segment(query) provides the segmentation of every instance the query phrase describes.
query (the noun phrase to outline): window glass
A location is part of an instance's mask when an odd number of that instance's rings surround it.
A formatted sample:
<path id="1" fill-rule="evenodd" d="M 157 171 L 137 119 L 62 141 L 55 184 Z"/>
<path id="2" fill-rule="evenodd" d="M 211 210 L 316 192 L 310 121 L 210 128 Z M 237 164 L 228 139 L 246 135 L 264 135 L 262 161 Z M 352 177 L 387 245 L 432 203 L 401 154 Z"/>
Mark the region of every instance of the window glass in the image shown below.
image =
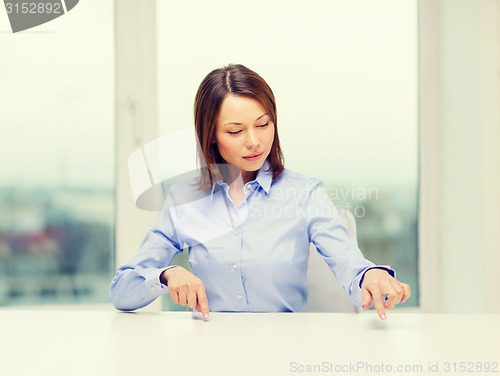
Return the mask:
<path id="1" fill-rule="evenodd" d="M 68 13 L 50 22 L 25 31 L 12 34 L 6 12 L 0 12 L 1 45 L 0 54 L 0 124 L 2 143 L 0 157 L 0 306 L 108 302 L 107 290 L 113 274 L 114 244 L 114 51 L 113 1 L 88 0 L 80 2 Z"/>
<path id="2" fill-rule="evenodd" d="M 412 298 L 404 306 L 418 306 L 417 258 L 418 202 L 418 133 L 417 0 L 362 0 L 354 2 L 346 0 L 319 0 L 311 2 L 271 2 L 259 0 L 241 6 L 230 1 L 199 2 L 194 10 L 190 3 L 158 1 L 158 75 L 160 134 L 172 132 L 180 128 L 193 127 L 193 105 L 195 93 L 203 77 L 214 69 L 230 63 L 240 63 L 259 73 L 273 89 L 277 103 L 279 133 L 285 157 L 285 167 L 324 180 L 334 203 L 351 211 L 356 218 L 358 242 L 366 258 L 380 264 L 388 264 L 395 268 L 399 279 L 412 285 Z M 165 307 L 172 309 L 167 297 Z M 182 255 L 177 262 L 186 262 Z"/>

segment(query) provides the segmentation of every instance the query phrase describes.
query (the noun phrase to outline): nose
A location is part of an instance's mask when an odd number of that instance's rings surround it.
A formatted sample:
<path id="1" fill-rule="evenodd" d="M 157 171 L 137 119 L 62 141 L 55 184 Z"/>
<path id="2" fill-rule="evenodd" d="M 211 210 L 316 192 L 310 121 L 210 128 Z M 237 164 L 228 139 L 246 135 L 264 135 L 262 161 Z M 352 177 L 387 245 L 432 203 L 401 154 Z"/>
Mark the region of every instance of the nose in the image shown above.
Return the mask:
<path id="1" fill-rule="evenodd" d="M 255 130 L 251 129 L 248 133 L 246 141 L 246 147 L 249 149 L 256 149 L 259 147 L 260 143 L 260 141 L 256 134 Z"/>

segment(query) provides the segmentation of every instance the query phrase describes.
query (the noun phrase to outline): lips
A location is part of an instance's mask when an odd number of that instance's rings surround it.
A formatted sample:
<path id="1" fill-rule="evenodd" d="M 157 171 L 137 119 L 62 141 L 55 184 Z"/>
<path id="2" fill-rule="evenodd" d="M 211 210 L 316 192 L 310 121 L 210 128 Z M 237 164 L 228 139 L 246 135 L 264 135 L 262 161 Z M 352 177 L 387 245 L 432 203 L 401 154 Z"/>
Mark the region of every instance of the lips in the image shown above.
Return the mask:
<path id="1" fill-rule="evenodd" d="M 260 153 L 256 153 L 243 157 L 245 158 L 249 158 L 259 156 L 263 153 L 261 151 Z"/>
<path id="2" fill-rule="evenodd" d="M 262 156 L 263 152 L 258 152 L 260 153 L 254 153 L 250 155 L 242 157 L 245 159 L 248 160 L 257 160 Z"/>

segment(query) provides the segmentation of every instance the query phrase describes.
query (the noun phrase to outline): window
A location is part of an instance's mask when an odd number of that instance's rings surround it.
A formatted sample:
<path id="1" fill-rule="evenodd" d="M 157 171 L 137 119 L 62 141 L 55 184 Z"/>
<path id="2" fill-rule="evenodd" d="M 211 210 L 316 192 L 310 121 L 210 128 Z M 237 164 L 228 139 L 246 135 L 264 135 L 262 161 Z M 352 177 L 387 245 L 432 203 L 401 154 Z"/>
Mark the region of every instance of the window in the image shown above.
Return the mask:
<path id="1" fill-rule="evenodd" d="M 3 33 L 0 54 L 0 99 L 2 106 L 0 113 L 0 124 L 3 142 L 0 152 L 0 306 L 75 303 L 108 302 L 107 290 L 114 271 L 114 148 L 114 54 L 113 1 L 94 1 L 81 2 L 69 13 L 41 26 L 15 34 Z M 0 12 L 1 30 L 10 30 L 6 13 Z"/>
<path id="2" fill-rule="evenodd" d="M 241 63 L 261 74 L 275 92 L 278 111 L 278 126 L 287 168 L 323 179 L 335 204 L 350 210 L 356 218 L 359 245 L 366 257 L 376 263 L 389 264 L 397 270 L 398 278 L 412 286 L 412 298 L 405 306 L 418 306 L 417 242 L 418 212 L 418 129 L 417 2 L 394 0 L 350 2 L 325 0 L 311 3 L 253 2 L 252 6 L 238 7 L 228 1 L 200 2 L 194 10 L 188 3 L 157 1 L 158 86 L 160 135 L 193 126 L 193 101 L 199 83 L 209 71 L 228 63 Z M 186 259 L 175 260 L 186 266 Z M 166 302 L 167 310 L 174 307 Z"/>

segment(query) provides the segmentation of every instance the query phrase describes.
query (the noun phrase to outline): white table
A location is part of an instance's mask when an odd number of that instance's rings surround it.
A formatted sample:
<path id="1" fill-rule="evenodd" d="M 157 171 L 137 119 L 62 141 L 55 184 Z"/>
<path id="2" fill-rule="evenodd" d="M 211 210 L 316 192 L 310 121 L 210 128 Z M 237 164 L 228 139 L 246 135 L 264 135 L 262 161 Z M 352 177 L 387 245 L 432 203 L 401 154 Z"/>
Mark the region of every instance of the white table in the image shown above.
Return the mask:
<path id="1" fill-rule="evenodd" d="M 208 322 L 195 318 L 191 312 L 132 313 L 100 311 L 28 311 L 0 310 L 0 375 L 88 375 L 198 375 L 381 375 L 386 374 L 417 375 L 500 375 L 500 315 L 452 315 L 399 313 L 388 311 L 388 321 L 380 321 L 374 311 L 355 314 L 311 313 L 212 313 Z M 480 362 L 483 372 L 467 372 L 471 366 L 471 362 Z M 495 372 L 484 372 L 487 362 L 498 365 Z M 460 366 L 465 367 L 466 372 L 460 372 Z"/>

